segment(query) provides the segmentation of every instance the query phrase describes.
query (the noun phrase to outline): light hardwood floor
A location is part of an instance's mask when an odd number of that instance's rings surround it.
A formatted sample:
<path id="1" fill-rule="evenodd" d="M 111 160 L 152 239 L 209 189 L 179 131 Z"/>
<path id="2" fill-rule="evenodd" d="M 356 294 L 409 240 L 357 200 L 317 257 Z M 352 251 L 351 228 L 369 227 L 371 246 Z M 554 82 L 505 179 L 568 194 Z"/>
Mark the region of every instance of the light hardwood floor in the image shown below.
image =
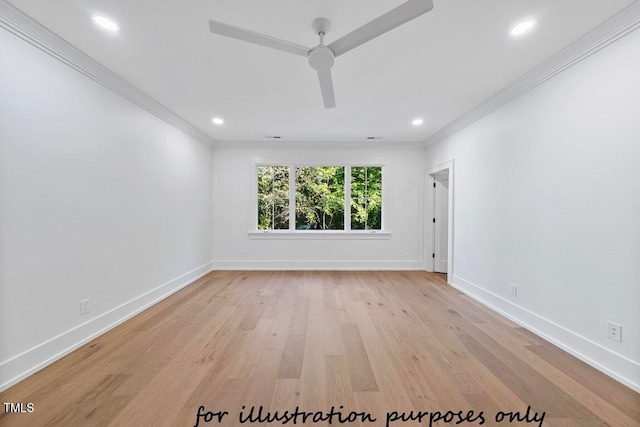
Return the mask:
<path id="1" fill-rule="evenodd" d="M 417 272 L 242 272 L 215 271 L 1 394 L 1 402 L 32 402 L 36 411 L 24 414 L 0 414 L 0 426 L 158 426 L 283 425 L 279 422 L 239 424 L 238 415 L 263 405 L 264 411 L 280 411 L 329 412 L 332 406 L 345 417 L 362 421 L 342 425 L 385 426 L 387 417 L 397 418 L 390 426 L 431 425 L 445 425 L 478 426 L 483 418 L 484 425 L 575 426 L 640 426 L 640 395 L 481 305 L 447 285 L 442 275 Z M 518 411 L 523 415 L 529 407 L 528 422 L 495 422 L 496 413 Z M 423 413 L 422 423 L 400 420 L 400 413 Z M 437 421 L 437 410 L 452 423 Z M 328 425 L 309 418 L 305 425 Z M 229 412 L 220 419 L 214 413 Z M 368 414 L 377 421 L 362 420 Z M 336 417 L 332 425 L 341 425 Z"/>

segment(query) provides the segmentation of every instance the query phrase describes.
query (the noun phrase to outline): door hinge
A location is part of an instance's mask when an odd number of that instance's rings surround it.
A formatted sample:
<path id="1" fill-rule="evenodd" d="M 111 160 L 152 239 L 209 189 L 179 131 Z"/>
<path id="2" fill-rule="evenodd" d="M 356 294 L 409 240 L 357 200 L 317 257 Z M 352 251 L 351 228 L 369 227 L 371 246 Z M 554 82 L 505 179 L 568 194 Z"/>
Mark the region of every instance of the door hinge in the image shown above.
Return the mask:
<path id="1" fill-rule="evenodd" d="M 435 181 L 433 184 L 433 188 L 436 188 L 436 184 Z"/>
<path id="2" fill-rule="evenodd" d="M 437 222 L 436 221 L 435 217 L 434 219 L 433 217 L 433 223 Z"/>
<path id="3" fill-rule="evenodd" d="M 432 256 L 432 258 L 435 258 L 435 253 L 433 253 Z"/>

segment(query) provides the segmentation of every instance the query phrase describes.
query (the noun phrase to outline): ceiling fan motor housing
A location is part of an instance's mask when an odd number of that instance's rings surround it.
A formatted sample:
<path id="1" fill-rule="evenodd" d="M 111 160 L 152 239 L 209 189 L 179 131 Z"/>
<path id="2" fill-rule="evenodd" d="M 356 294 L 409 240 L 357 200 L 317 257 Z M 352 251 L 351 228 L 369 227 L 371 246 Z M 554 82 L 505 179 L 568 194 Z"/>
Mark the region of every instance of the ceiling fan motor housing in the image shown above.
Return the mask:
<path id="1" fill-rule="evenodd" d="M 308 57 L 309 63 L 311 67 L 317 70 L 326 69 L 332 67 L 335 61 L 335 55 L 333 51 L 328 47 L 324 45 L 319 45 L 314 48 L 309 52 Z"/>

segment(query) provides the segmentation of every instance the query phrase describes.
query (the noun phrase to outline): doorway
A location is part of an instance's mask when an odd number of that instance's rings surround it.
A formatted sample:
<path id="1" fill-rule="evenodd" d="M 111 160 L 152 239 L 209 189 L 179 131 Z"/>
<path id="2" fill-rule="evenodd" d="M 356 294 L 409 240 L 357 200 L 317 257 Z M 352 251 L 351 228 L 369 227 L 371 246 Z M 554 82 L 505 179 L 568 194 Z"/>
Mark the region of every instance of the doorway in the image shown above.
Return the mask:
<path id="1" fill-rule="evenodd" d="M 448 255 L 448 199 L 449 177 L 448 170 L 438 172 L 433 175 L 434 181 L 433 189 L 434 205 L 434 212 L 432 225 L 433 227 L 433 251 L 432 256 L 434 260 L 434 272 L 447 273 Z"/>
<path id="2" fill-rule="evenodd" d="M 425 195 L 424 242 L 425 270 L 433 272 L 447 273 L 447 282 L 451 283 L 453 279 L 453 242 L 454 176 L 454 161 L 450 160 L 427 170 L 425 174 Z"/>

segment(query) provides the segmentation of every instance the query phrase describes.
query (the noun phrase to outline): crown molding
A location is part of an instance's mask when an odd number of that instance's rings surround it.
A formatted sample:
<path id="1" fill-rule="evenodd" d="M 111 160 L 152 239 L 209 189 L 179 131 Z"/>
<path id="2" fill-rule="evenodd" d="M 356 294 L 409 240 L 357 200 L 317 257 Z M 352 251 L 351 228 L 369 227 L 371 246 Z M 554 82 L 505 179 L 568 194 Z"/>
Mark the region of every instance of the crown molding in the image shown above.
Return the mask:
<path id="1" fill-rule="evenodd" d="M 52 32 L 6 1 L 0 0 L 0 28 L 4 29 L 109 89 L 190 136 L 208 145 L 215 146 L 215 140 L 205 133 L 172 111 L 102 65 Z"/>
<path id="2" fill-rule="evenodd" d="M 444 140 L 515 99 L 567 69 L 580 62 L 634 31 L 640 28 L 640 0 L 633 3 L 558 53 L 539 65 L 510 84 L 424 141 L 425 146 L 429 146 Z"/>

